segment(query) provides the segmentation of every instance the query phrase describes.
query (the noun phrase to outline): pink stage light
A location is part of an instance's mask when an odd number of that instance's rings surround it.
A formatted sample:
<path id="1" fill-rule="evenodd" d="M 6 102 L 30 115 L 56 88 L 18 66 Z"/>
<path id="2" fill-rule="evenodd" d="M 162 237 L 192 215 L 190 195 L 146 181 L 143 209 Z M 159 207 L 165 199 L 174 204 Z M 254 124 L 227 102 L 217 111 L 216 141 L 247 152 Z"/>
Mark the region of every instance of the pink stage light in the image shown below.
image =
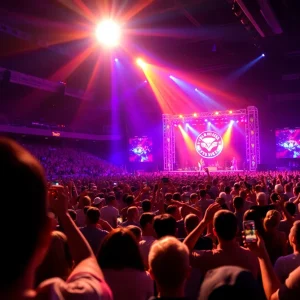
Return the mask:
<path id="1" fill-rule="evenodd" d="M 145 69 L 147 65 L 145 61 L 143 59 L 139 58 L 136 60 L 137 65 L 141 67 L 143 69 Z"/>
<path id="2" fill-rule="evenodd" d="M 107 47 L 114 47 L 119 45 L 121 37 L 121 26 L 112 20 L 104 20 L 97 26 L 96 31 L 96 37 L 98 41 L 102 44 Z"/>

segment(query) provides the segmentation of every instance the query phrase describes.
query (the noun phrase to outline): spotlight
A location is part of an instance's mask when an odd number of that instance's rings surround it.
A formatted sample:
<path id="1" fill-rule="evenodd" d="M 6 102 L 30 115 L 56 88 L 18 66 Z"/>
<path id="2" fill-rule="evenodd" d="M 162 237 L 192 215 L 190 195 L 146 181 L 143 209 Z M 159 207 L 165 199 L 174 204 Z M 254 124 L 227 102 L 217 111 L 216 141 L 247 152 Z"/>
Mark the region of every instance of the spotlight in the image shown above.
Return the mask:
<path id="1" fill-rule="evenodd" d="M 196 117 L 197 117 L 197 113 L 194 113 L 193 116 Z"/>
<path id="2" fill-rule="evenodd" d="M 265 54 L 263 52 L 261 56 L 264 57 L 265 57 Z"/>
<path id="3" fill-rule="evenodd" d="M 115 58 L 115 62 L 118 62 L 118 58 Z"/>
<path id="4" fill-rule="evenodd" d="M 120 41 L 121 35 L 121 26 L 112 20 L 104 20 L 97 26 L 96 31 L 96 37 L 99 42 L 108 47 L 114 47 L 118 45 Z"/>
<path id="5" fill-rule="evenodd" d="M 232 120 L 231 119 L 230 124 L 233 124 L 234 122 L 234 120 Z"/>
<path id="6" fill-rule="evenodd" d="M 205 123 L 206 122 L 209 120 L 205 119 Z"/>
<path id="7" fill-rule="evenodd" d="M 230 109 L 229 114 L 232 114 L 232 110 L 231 111 Z"/>
<path id="8" fill-rule="evenodd" d="M 215 115 L 219 115 L 219 112 L 215 112 Z"/>
<path id="9" fill-rule="evenodd" d="M 169 78 L 171 79 L 175 78 L 171 75 L 169 75 Z"/>
<path id="10" fill-rule="evenodd" d="M 137 65 L 141 67 L 141 68 L 145 68 L 146 67 L 146 63 L 140 58 L 139 57 L 136 61 Z"/>
<path id="11" fill-rule="evenodd" d="M 183 118 L 183 115 L 179 115 L 179 118 Z"/>
<path id="12" fill-rule="evenodd" d="M 147 79 L 146 81 L 145 79 L 144 83 L 148 83 Z"/>
<path id="13" fill-rule="evenodd" d="M 211 122 L 208 122 L 208 125 L 211 125 Z"/>
<path id="14" fill-rule="evenodd" d="M 195 87 L 195 91 L 198 91 L 197 87 L 196 89 Z"/>

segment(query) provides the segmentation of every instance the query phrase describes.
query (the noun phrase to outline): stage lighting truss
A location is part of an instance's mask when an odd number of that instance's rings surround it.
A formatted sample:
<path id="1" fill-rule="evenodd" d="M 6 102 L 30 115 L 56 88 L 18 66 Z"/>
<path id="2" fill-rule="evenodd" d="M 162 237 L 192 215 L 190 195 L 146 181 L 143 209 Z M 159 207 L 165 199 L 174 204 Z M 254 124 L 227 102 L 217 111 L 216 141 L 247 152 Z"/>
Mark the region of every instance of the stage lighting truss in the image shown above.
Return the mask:
<path id="1" fill-rule="evenodd" d="M 245 109 L 220 111 L 216 115 L 216 111 L 210 112 L 199 112 L 195 118 L 195 113 L 183 115 L 183 114 L 178 115 L 162 114 L 163 122 L 163 146 L 164 168 L 165 171 L 173 171 L 176 162 L 175 151 L 175 125 L 186 123 L 191 124 L 195 122 L 204 122 L 213 118 L 214 122 L 220 120 L 228 119 L 229 120 L 233 118 L 242 119 L 246 120 L 245 125 L 246 149 L 246 157 L 248 170 L 253 171 L 257 170 L 257 166 L 260 162 L 260 153 L 259 130 L 259 125 L 258 112 L 257 108 L 253 106 L 250 106 Z"/>

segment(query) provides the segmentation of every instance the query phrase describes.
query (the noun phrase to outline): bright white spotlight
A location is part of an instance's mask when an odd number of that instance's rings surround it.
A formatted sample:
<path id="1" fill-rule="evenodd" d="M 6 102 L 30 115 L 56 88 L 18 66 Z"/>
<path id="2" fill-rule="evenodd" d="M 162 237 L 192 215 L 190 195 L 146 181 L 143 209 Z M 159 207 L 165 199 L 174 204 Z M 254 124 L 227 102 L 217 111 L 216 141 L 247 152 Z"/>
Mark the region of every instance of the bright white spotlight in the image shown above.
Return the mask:
<path id="1" fill-rule="evenodd" d="M 263 52 L 261 56 L 264 57 L 265 57 L 265 54 Z"/>
<path id="2" fill-rule="evenodd" d="M 97 26 L 96 31 L 96 37 L 99 42 L 108 47 L 114 47 L 118 45 L 120 41 L 121 35 L 121 26 L 112 20 L 104 20 Z"/>
<path id="3" fill-rule="evenodd" d="M 118 58 L 115 58 L 115 62 L 118 62 Z"/>
<path id="4" fill-rule="evenodd" d="M 147 64 L 140 58 L 139 57 L 136 61 L 137 65 L 141 67 L 143 70 L 145 68 Z"/>

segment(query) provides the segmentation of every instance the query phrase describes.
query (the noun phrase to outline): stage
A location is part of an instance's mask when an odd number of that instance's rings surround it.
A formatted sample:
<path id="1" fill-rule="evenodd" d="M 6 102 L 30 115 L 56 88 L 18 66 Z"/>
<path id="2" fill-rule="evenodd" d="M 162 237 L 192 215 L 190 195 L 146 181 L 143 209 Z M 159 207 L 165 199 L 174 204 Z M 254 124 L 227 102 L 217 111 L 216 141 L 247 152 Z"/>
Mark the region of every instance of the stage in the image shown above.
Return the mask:
<path id="1" fill-rule="evenodd" d="M 189 114 L 172 115 L 168 114 L 163 114 L 163 147 L 164 171 L 181 174 L 182 173 L 199 173 L 198 166 L 209 166 L 210 172 L 215 173 L 240 172 L 244 169 L 250 171 L 255 171 L 260 161 L 259 127 L 258 112 L 257 108 L 252 105 L 244 109 L 204 112 Z M 229 168 L 238 169 L 234 171 Z"/>
<path id="2" fill-rule="evenodd" d="M 208 174 L 204 171 L 192 171 L 178 170 L 176 171 L 166 171 L 162 172 L 165 174 L 182 175 L 206 175 Z M 209 174 L 236 174 L 245 172 L 245 170 L 234 170 L 236 171 L 230 170 L 214 170 L 209 172 L 211 173 Z"/>

